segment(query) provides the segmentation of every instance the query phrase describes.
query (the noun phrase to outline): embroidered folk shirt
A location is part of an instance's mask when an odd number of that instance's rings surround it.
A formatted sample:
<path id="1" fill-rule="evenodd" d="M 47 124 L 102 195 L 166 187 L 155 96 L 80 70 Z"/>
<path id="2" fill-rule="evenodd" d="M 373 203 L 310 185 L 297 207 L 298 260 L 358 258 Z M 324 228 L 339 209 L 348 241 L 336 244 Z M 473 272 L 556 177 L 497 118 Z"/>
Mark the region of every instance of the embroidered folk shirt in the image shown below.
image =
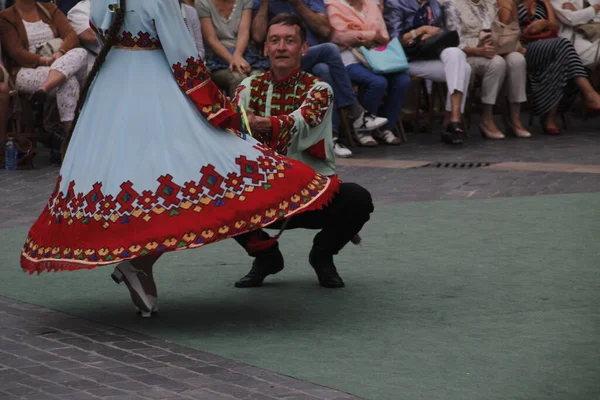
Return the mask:
<path id="1" fill-rule="evenodd" d="M 279 153 L 307 164 L 322 175 L 330 176 L 335 174 L 335 167 L 332 132 L 333 92 L 330 86 L 316 77 L 298 69 L 287 78 L 276 82 L 270 71 L 260 75 L 248 77 L 241 83 L 236 92 L 235 102 L 258 116 L 270 118 L 272 125 L 271 133 L 252 133 L 255 138 Z"/>

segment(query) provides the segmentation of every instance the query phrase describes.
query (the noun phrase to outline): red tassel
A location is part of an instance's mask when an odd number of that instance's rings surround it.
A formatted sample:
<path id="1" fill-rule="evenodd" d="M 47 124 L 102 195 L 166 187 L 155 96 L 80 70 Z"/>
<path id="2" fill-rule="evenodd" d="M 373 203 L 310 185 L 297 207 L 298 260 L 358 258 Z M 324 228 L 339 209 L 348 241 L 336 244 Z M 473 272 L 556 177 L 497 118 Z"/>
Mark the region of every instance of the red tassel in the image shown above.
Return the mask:
<path id="1" fill-rule="evenodd" d="M 358 233 L 351 238 L 351 242 L 355 245 L 360 245 L 362 241 L 362 239 Z"/>
<path id="2" fill-rule="evenodd" d="M 277 238 L 271 238 L 264 240 L 258 239 L 258 235 L 254 235 L 246 244 L 246 248 L 249 253 L 258 253 L 263 252 L 269 249 L 274 246 L 277 242 Z"/>
<path id="3" fill-rule="evenodd" d="M 265 251 L 269 249 L 275 245 L 285 229 L 289 221 L 293 217 L 288 217 L 290 218 L 285 219 L 281 227 L 279 232 L 272 238 L 264 240 L 260 239 L 258 234 L 253 235 L 246 244 L 246 248 L 249 253 L 256 253 Z"/>

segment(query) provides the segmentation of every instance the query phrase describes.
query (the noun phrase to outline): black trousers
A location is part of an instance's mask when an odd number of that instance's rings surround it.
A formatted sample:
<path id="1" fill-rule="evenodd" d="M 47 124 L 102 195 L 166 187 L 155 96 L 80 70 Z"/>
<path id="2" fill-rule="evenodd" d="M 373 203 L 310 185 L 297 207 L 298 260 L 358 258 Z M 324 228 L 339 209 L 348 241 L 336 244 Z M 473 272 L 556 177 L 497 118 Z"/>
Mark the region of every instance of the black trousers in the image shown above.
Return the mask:
<path id="1" fill-rule="evenodd" d="M 369 219 L 374 209 L 370 193 L 360 185 L 353 183 L 341 183 L 339 192 L 327 206 L 320 210 L 309 211 L 290 217 L 285 229 L 294 229 L 299 228 L 321 230 L 314 238 L 313 247 L 321 253 L 335 255 L 358 233 Z M 270 237 L 263 229 L 234 237 L 237 242 L 247 250 L 246 244 L 252 236 L 258 234 L 263 240 Z M 282 220 L 270 225 L 269 228 L 280 229 L 284 221 Z M 278 251 L 278 244 L 265 252 Z M 263 253 L 249 253 L 250 256 L 259 256 Z"/>

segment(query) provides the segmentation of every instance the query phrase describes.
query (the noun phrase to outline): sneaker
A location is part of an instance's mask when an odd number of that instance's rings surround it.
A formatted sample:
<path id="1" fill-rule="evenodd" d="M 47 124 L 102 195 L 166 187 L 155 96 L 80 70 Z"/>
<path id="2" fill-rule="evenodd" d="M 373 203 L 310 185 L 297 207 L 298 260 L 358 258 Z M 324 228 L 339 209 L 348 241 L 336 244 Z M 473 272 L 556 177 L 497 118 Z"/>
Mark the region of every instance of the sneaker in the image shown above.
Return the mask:
<path id="1" fill-rule="evenodd" d="M 388 120 L 384 118 L 376 116 L 366 111 L 362 115 L 354 121 L 353 126 L 355 132 L 366 132 L 374 130 L 382 127 L 387 124 Z"/>
<path id="2" fill-rule="evenodd" d="M 342 158 L 348 158 L 353 156 L 352 152 L 345 146 L 337 140 L 334 140 L 334 151 L 336 156 Z"/>
<path id="3" fill-rule="evenodd" d="M 356 133 L 356 138 L 360 144 L 361 146 L 368 147 L 375 147 L 379 144 L 377 142 L 371 135 L 363 133 Z"/>
<path id="4" fill-rule="evenodd" d="M 377 131 L 373 133 L 373 137 L 387 144 L 392 145 L 397 145 L 402 143 L 402 140 L 396 136 L 389 130 L 384 130 L 382 131 Z"/>

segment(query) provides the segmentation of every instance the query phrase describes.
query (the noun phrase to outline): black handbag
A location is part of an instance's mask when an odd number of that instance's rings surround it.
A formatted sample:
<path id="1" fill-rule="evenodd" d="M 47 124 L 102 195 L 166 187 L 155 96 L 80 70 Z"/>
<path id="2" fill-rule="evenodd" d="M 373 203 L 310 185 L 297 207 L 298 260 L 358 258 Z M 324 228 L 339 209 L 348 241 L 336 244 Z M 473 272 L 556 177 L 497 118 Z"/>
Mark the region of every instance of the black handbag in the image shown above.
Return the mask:
<path id="1" fill-rule="evenodd" d="M 447 48 L 452 47 L 457 47 L 459 44 L 459 37 L 457 31 L 445 31 L 432 36 L 422 41 L 420 36 L 404 47 L 405 53 L 409 61 L 422 60 L 435 60 L 439 59 L 442 51 Z"/>

